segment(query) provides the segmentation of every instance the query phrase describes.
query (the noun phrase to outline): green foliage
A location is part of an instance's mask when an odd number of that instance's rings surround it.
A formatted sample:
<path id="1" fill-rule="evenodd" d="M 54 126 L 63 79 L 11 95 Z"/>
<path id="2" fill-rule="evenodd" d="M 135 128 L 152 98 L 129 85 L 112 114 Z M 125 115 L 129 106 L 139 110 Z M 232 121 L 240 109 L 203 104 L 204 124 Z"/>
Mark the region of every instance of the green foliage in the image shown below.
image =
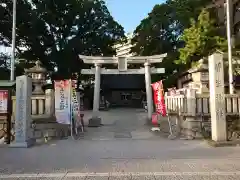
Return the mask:
<path id="1" fill-rule="evenodd" d="M 159 5 L 155 5 L 153 9 L 146 18 L 142 20 L 140 24 L 137 27 L 134 32 L 134 36 L 132 41 L 133 47 L 131 51 L 139 55 L 148 55 L 159 54 L 169 52 L 173 52 L 182 46 L 182 40 L 178 38 L 181 36 L 184 29 L 190 27 L 191 25 L 190 19 L 196 19 L 204 6 L 210 1 L 208 0 L 168 0 L 167 2 Z"/>
<path id="2" fill-rule="evenodd" d="M 134 32 L 134 36 L 132 40 L 132 44 L 134 44 L 132 51 L 133 52 L 143 56 L 150 55 L 165 53 L 166 52 L 170 49 L 172 49 L 172 41 L 174 41 L 174 37 L 172 36 L 171 31 L 167 28 L 172 24 L 170 15 L 169 17 L 169 11 L 170 11 L 169 7 L 165 4 L 160 4 L 162 5 L 156 5 L 151 12 L 148 17 L 141 21 L 140 25 L 138 26 Z"/>
<path id="3" fill-rule="evenodd" d="M 123 27 L 116 22 L 110 14 L 103 0 L 95 0 L 91 1 L 87 0 L 34 0 L 17 0 L 17 30 L 16 47 L 18 52 L 16 57 L 26 59 L 30 61 L 35 60 L 40 60 L 49 71 L 53 71 L 54 67 L 58 67 L 58 71 L 54 74 L 54 78 L 70 78 L 75 72 L 79 73 L 84 64 L 78 58 L 78 54 L 91 55 L 103 55 L 110 56 L 115 54 L 115 51 L 112 47 L 114 43 L 120 40 L 124 37 Z M 0 5 L 0 44 L 2 44 L 10 46 L 11 42 L 12 10 L 12 1 L 6 0 L 2 0 L 1 2 L 4 6 Z"/>
<path id="4" fill-rule="evenodd" d="M 134 36 L 132 40 L 133 47 L 132 48 L 132 52 L 137 54 L 145 56 L 159 54 L 167 53 L 168 57 L 164 59 L 161 63 L 157 64 L 157 67 L 164 67 L 166 72 L 165 74 L 157 75 L 153 75 L 153 80 L 165 79 L 165 84 L 171 86 L 175 79 L 176 72 L 182 71 L 187 67 L 182 64 L 176 64 L 174 60 L 178 59 L 179 55 L 178 49 L 183 46 L 183 42 L 180 38 L 184 29 L 189 27 L 191 25 L 190 18 L 196 19 L 201 11 L 202 7 L 206 6 L 207 0 L 168 0 L 167 2 L 159 5 L 155 5 L 153 9 L 146 18 L 142 20 L 140 24 L 137 27 L 134 32 Z"/>
<path id="5" fill-rule="evenodd" d="M 203 9 L 198 18 L 197 22 L 192 19 L 191 23 L 191 27 L 185 29 L 181 38 L 184 41 L 185 45 L 184 47 L 179 49 L 180 55 L 179 59 L 175 63 L 182 64 L 189 64 L 192 62 L 197 61 L 203 57 L 206 57 L 211 54 L 217 50 L 222 50 L 222 51 L 226 50 L 227 44 L 226 39 L 219 36 L 218 35 L 218 28 L 214 20 L 210 17 L 210 13 L 207 10 Z"/>
<path id="6" fill-rule="evenodd" d="M 178 25 L 179 30 L 181 30 L 181 32 L 186 28 L 188 28 L 191 24 L 191 19 L 192 19 L 196 20 L 202 9 L 204 7 L 212 1 L 208 0 L 167 0 L 167 2 L 166 2 L 171 9 L 171 14 L 175 21 Z"/>
<path id="7" fill-rule="evenodd" d="M 4 80 L 8 79 L 8 78 L 10 74 L 8 70 L 8 69 L 9 63 L 8 65 L 9 60 L 9 56 L 7 54 L 1 53 L 0 54 L 0 80 Z"/>
<path id="8" fill-rule="evenodd" d="M 184 71 L 190 67 L 192 63 L 213 52 L 216 50 L 226 50 L 226 41 L 219 33 L 219 26 L 217 21 L 214 21 L 216 14 L 214 8 L 211 8 L 209 12 L 203 9 L 213 1 L 206 0 L 167 0 L 164 4 L 156 5 L 146 18 L 142 20 L 138 27 L 134 30 L 134 37 L 132 41 L 133 46 L 132 51 L 138 55 L 150 55 L 167 53 L 168 57 L 163 60 L 164 61 L 156 66 L 165 68 L 166 73 L 161 75 L 154 75 L 153 80 L 165 79 L 164 83 L 168 86 L 171 86 L 180 72 Z"/>

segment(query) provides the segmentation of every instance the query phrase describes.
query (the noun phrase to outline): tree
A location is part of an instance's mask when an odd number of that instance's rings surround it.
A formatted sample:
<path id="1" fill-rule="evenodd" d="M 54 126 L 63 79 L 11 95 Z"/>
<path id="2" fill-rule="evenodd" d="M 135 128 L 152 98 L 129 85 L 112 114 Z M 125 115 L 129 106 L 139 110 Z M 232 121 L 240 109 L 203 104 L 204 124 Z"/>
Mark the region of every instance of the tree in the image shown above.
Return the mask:
<path id="1" fill-rule="evenodd" d="M 173 18 L 175 21 L 176 25 L 181 32 L 186 28 L 188 28 L 191 24 L 191 19 L 197 20 L 198 17 L 202 9 L 203 8 L 207 5 L 213 1 L 210 0 L 167 0 L 166 2 L 171 9 L 171 13 Z"/>
<path id="2" fill-rule="evenodd" d="M 134 34 L 132 41 L 133 46 L 131 51 L 139 55 L 147 56 L 152 55 L 159 54 L 168 53 L 168 57 L 163 60 L 162 63 L 157 64 L 156 67 L 165 67 L 165 74 L 158 75 L 154 75 L 152 79 L 154 80 L 165 79 L 171 75 L 181 67 L 173 63 L 178 54 L 177 48 L 181 46 L 180 42 L 181 43 L 178 39 L 179 33 L 178 29 L 175 25 L 175 20 L 172 15 L 172 8 L 167 4 L 162 4 L 160 5 L 156 5 L 148 16 L 148 17 L 142 20 L 139 26 L 135 29 Z"/>
<path id="3" fill-rule="evenodd" d="M 169 27 L 172 24 L 171 19 L 169 11 L 170 11 L 169 6 L 166 4 L 162 4 L 160 5 L 156 5 L 153 9 L 151 13 L 149 13 L 148 17 L 142 20 L 140 24 L 135 30 L 133 35 L 132 44 L 133 44 L 132 51 L 133 52 L 143 56 L 150 55 L 161 54 L 166 52 L 172 49 L 173 44 L 171 43 L 175 41 L 171 31 Z"/>
<path id="4" fill-rule="evenodd" d="M 115 51 L 112 47 L 115 42 L 120 40 L 124 35 L 123 27 L 116 22 L 110 14 L 103 0 L 95 0 L 91 1 L 87 0 L 63 0 L 59 1 L 51 0 L 34 0 L 30 1 L 26 0 L 18 0 L 17 9 L 17 43 L 18 57 L 30 60 L 40 60 L 51 72 L 56 66 L 58 70 L 54 75 L 54 78 L 69 78 L 75 73 L 80 71 L 83 66 L 82 62 L 78 59 L 78 54 L 91 55 L 114 55 Z M 1 42 L 10 45 L 11 35 L 11 27 L 12 17 L 11 13 L 12 7 L 12 1 L 7 0 L 3 0 L 4 6 L 0 6 L 0 37 Z"/>
<path id="5" fill-rule="evenodd" d="M 205 9 L 203 9 L 198 18 L 197 22 L 192 19 L 190 28 L 185 29 L 181 38 L 184 41 L 185 45 L 184 47 L 179 49 L 180 55 L 179 59 L 176 62 L 179 64 L 186 64 L 190 65 L 191 63 L 199 60 L 204 57 L 206 57 L 213 53 L 217 50 L 226 50 L 226 39 L 220 36 L 219 33 L 219 29 L 216 22 L 213 18 L 210 17 L 210 12 Z"/>
<path id="6" fill-rule="evenodd" d="M 8 55 L 3 53 L 0 53 L 0 80 L 3 80 L 8 79 L 8 78 L 10 74 L 8 70 L 9 64 L 8 65 L 9 59 L 10 59 Z"/>
<path id="7" fill-rule="evenodd" d="M 196 19 L 204 6 L 210 1 L 208 0 L 168 0 L 167 2 L 159 5 L 154 6 L 153 10 L 149 13 L 148 17 L 142 20 L 139 26 L 135 29 L 133 38 L 132 42 L 133 46 L 132 51 L 140 55 L 149 55 L 159 53 L 163 53 L 175 50 L 183 45 L 182 41 L 178 38 L 182 35 L 183 30 L 191 25 L 190 20 L 192 19 Z"/>
<path id="8" fill-rule="evenodd" d="M 165 79 L 165 84 L 170 85 L 174 80 L 177 75 L 188 68 L 187 64 L 181 63 L 176 63 L 176 59 L 179 59 L 180 54 L 179 49 L 184 47 L 185 45 L 184 39 L 181 38 L 185 29 L 190 28 L 192 24 L 191 19 L 197 21 L 199 15 L 204 7 L 209 3 L 212 3 L 208 0 L 168 0 L 164 4 L 156 5 L 146 18 L 141 21 L 140 25 L 136 28 L 134 32 L 134 36 L 132 42 L 133 46 L 132 51 L 139 55 L 149 55 L 166 53 L 169 55 L 163 61 L 163 62 L 158 64 L 157 66 L 165 68 L 166 73 L 164 75 L 153 77 L 157 79 Z"/>

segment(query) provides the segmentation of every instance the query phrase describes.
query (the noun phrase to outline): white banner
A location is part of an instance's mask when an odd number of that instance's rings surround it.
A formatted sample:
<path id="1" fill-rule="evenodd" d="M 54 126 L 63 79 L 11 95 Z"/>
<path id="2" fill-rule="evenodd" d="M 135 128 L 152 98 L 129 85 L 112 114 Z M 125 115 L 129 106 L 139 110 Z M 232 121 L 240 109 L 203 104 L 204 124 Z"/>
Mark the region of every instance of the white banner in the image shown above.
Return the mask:
<path id="1" fill-rule="evenodd" d="M 76 90 L 76 81 L 74 80 L 72 80 L 72 85 L 71 83 L 72 89 L 72 94 L 71 98 L 72 106 L 72 114 L 73 122 L 75 123 L 76 127 L 79 127 L 81 125 L 80 122 L 80 104 L 78 100 L 78 96 Z"/>
<path id="2" fill-rule="evenodd" d="M 61 124 L 71 124 L 71 80 L 62 80 L 60 81 L 55 81 L 55 114 L 57 122 Z"/>

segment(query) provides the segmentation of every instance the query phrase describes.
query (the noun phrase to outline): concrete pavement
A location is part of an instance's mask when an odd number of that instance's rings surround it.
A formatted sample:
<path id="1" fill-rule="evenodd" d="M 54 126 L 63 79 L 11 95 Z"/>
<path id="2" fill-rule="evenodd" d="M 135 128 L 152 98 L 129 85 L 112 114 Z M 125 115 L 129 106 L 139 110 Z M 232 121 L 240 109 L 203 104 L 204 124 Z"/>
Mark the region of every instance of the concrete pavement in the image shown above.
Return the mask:
<path id="1" fill-rule="evenodd" d="M 174 180 L 206 180 L 210 179 L 223 180 L 240 180 L 240 147 L 228 147 L 212 148 L 207 146 L 204 142 L 195 140 L 193 141 L 186 141 L 178 139 L 174 140 L 170 140 L 166 138 L 168 134 L 164 133 L 153 133 L 149 131 L 150 127 L 145 125 L 144 117 L 146 114 L 137 110 L 119 109 L 121 110 L 112 110 L 108 112 L 101 112 L 104 126 L 99 128 L 89 128 L 85 135 L 78 140 L 68 139 L 50 142 L 47 144 L 37 146 L 27 149 L 18 149 L 0 148 L 1 159 L 0 160 L 0 179 L 21 179 L 25 180 L 32 179 L 104 179 L 119 179 L 123 180 L 132 179 L 152 179 L 163 180 L 167 179 Z M 89 112 L 86 116 L 90 116 Z"/>

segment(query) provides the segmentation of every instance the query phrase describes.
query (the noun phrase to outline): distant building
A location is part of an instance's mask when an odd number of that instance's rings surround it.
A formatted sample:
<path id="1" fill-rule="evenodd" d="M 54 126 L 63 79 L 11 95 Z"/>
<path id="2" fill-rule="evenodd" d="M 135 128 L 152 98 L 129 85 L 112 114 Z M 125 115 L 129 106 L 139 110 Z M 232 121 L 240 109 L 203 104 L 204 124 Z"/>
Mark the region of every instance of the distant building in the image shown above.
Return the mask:
<path id="1" fill-rule="evenodd" d="M 114 45 L 114 47 L 116 50 L 116 55 L 117 57 L 121 56 L 130 57 L 135 55 L 129 51 L 131 51 L 132 43 L 131 45 L 131 40 L 133 36 L 133 34 L 132 33 L 128 33 L 127 36 L 127 42 L 123 43 L 121 43 Z"/>

